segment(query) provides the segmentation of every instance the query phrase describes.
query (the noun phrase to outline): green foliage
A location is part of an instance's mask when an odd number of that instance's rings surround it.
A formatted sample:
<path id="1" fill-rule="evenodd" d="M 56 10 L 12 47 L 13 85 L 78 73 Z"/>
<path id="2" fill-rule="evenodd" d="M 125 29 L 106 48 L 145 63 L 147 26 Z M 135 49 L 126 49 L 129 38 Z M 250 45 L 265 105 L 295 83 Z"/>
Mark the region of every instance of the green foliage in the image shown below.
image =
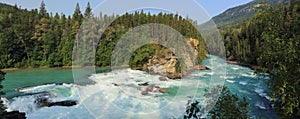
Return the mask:
<path id="1" fill-rule="evenodd" d="M 141 67 L 147 62 L 150 57 L 152 57 L 158 53 L 158 52 L 155 51 L 160 50 L 158 51 L 165 50 L 166 50 L 166 48 L 160 45 L 156 44 L 148 44 L 150 45 L 145 45 L 138 49 L 133 53 L 129 62 L 130 66 L 133 67 Z"/>
<path id="2" fill-rule="evenodd" d="M 239 119 L 249 119 L 248 110 L 249 105 L 244 97 L 243 100 L 240 100 L 237 95 L 232 94 L 228 88 L 227 87 L 223 87 L 218 99 L 212 110 L 209 113 L 209 117 L 210 115 L 212 119 L 230 119 L 234 118 Z M 211 93 L 215 92 L 213 91 L 207 91 L 205 95 L 205 96 L 212 95 Z M 215 88 L 211 90 L 216 90 L 219 88 Z"/>
<path id="3" fill-rule="evenodd" d="M 276 111 L 284 118 L 300 118 L 300 112 L 299 108 L 300 104 L 300 69 L 299 59 L 300 57 L 300 43 L 299 39 L 300 35 L 299 30 L 300 32 L 300 1 L 293 3 L 286 7 L 281 7 L 278 9 L 272 9 L 265 12 L 270 14 L 277 14 L 272 16 L 269 20 L 264 22 L 269 26 L 266 26 L 270 29 L 264 30 L 261 36 L 264 40 L 264 50 L 262 50 L 258 58 L 258 64 L 261 66 L 260 69 L 264 69 L 269 73 L 272 80 L 268 82 L 272 90 L 271 95 L 275 102 Z M 263 70 L 258 70 L 259 72 L 263 72 Z"/>
<path id="4" fill-rule="evenodd" d="M 268 83 L 271 89 L 270 95 L 275 103 L 275 108 L 279 115 L 284 118 L 300 118 L 300 112 L 299 108 L 300 104 L 300 69 L 299 59 L 300 57 L 300 43 L 299 39 L 300 35 L 300 2 L 296 0 L 285 6 L 281 5 L 275 8 L 272 7 L 267 10 L 259 12 L 252 19 L 236 29 L 228 29 L 224 32 L 224 36 L 227 52 L 227 56 L 229 60 L 236 60 L 242 62 L 258 65 L 256 70 L 257 74 L 264 73 L 269 73 L 270 77 Z"/>
<path id="5" fill-rule="evenodd" d="M 21 9 L 4 4 L 0 4 L 2 6 L 4 6 L 0 8 L 0 56 L 0 68 L 21 67 L 32 67 L 47 66 L 51 67 L 58 66 L 67 66 L 71 65 L 71 61 L 73 45 L 75 38 L 70 29 L 75 25 L 78 30 L 79 25 L 71 24 L 72 20 L 64 15 L 60 16 L 56 13 L 55 16 L 49 16 L 46 10 L 44 1 L 41 4 L 40 10 L 34 9 L 30 11 Z M 80 13 L 78 13 L 81 17 Z M 72 21 L 76 22 L 75 20 Z"/>
<path id="6" fill-rule="evenodd" d="M 209 118 L 216 119 L 249 119 L 248 110 L 249 105 L 244 97 L 243 100 L 240 100 L 237 95 L 231 93 L 229 89 L 226 87 L 217 86 L 209 90 L 204 90 L 206 91 L 204 95 L 207 100 L 208 104 L 204 107 L 201 106 L 203 105 L 196 100 L 194 99 L 188 101 L 188 104 L 186 108 L 186 114 L 184 115 L 184 119 L 200 119 L 205 111 L 211 109 L 206 116 Z M 213 100 L 214 100 L 217 99 L 215 104 Z"/>
<path id="7" fill-rule="evenodd" d="M 80 10 L 80 7 L 78 3 L 77 2 L 75 9 L 75 10 L 72 17 L 75 21 L 82 22 L 83 18 L 83 16 Z M 73 21 L 73 23 L 74 23 L 74 22 Z"/>
<path id="8" fill-rule="evenodd" d="M 172 14 L 160 13 L 156 15 L 147 14 L 142 11 L 133 13 L 131 14 L 127 13 L 121 16 L 115 15 L 110 16 L 100 14 L 100 17 L 94 17 L 89 2 L 83 15 L 80 10 L 79 4 L 76 5 L 74 12 L 72 16 L 60 15 L 56 13 L 54 16 L 48 15 L 45 4 L 42 0 L 40 10 L 35 9 L 30 11 L 21 9 L 7 5 L 1 4 L 4 7 L 0 7 L 0 68 L 21 67 L 33 67 L 46 66 L 51 67 L 64 66 L 68 66 L 72 65 L 72 57 L 74 42 L 77 49 L 85 49 L 80 52 L 76 52 L 82 57 L 78 62 L 81 62 L 77 65 L 82 65 L 86 66 L 95 65 L 103 67 L 110 66 L 111 60 L 111 55 L 114 48 L 119 39 L 130 29 L 148 23 L 156 23 L 168 25 L 178 31 L 184 36 L 188 38 L 195 38 L 199 40 L 199 48 L 197 49 L 199 53 L 197 57 L 199 64 L 204 59 L 207 52 L 204 41 L 194 26 L 196 26 L 196 22 L 183 18 L 177 14 Z M 151 48 L 142 52 L 148 52 L 148 54 L 140 54 L 134 58 L 134 65 L 138 65 L 145 60 L 146 55 L 150 55 L 149 50 L 158 50 Z M 89 46 L 81 44 L 86 44 L 93 45 L 92 48 L 96 49 L 95 64 L 89 63 L 94 59 L 90 56 L 94 56 L 92 50 Z M 107 29 L 100 29 L 112 20 L 114 20 Z M 158 38 L 169 35 L 166 33 L 162 33 L 161 36 L 154 36 Z M 158 28 L 154 27 L 153 30 L 159 32 Z M 100 41 L 98 45 L 96 44 L 96 40 Z M 157 35 L 154 31 L 151 35 Z M 79 37 L 82 41 L 78 41 Z M 81 34 L 87 34 L 82 36 Z"/>
<path id="9" fill-rule="evenodd" d="M 181 72 L 180 60 L 176 60 L 176 64 L 175 67 L 177 72 Z"/>
<path id="10" fill-rule="evenodd" d="M 91 7 L 89 2 L 88 2 L 84 15 L 85 18 L 89 18 L 93 16 Z"/>
<path id="11" fill-rule="evenodd" d="M 40 18 L 44 18 L 47 17 L 47 11 L 46 10 L 44 1 L 42 1 L 40 7 L 40 9 L 39 14 Z"/>
<path id="12" fill-rule="evenodd" d="M 199 42 L 199 48 L 197 49 L 199 53 L 198 57 L 198 62 L 201 63 L 206 57 L 207 50 L 204 41 L 199 33 L 195 27 L 197 24 L 195 21 L 189 20 L 183 18 L 177 14 L 173 15 L 175 14 L 158 13 L 158 15 L 152 15 L 149 13 L 147 14 L 142 11 L 138 12 L 135 12 L 131 14 L 127 13 L 117 18 L 114 16 L 109 17 L 105 15 L 104 16 L 100 16 L 100 20 L 103 19 L 104 23 L 106 23 L 107 19 L 115 19 L 113 23 L 105 30 L 103 35 L 100 39 L 100 42 L 97 50 L 96 61 L 96 65 L 99 66 L 109 66 L 110 64 L 111 58 L 111 54 L 113 50 L 114 47 L 123 34 L 127 32 L 130 28 L 133 28 L 144 24 L 153 23 L 163 24 L 169 26 L 174 29 L 181 33 L 181 34 L 187 38 L 195 38 L 200 41 Z M 153 30 L 151 34 L 152 37 L 160 37 L 165 36 L 168 34 L 160 33 L 158 34 L 161 36 L 155 36 L 159 33 L 154 33 L 154 31 L 159 31 L 158 27 L 153 27 Z"/>

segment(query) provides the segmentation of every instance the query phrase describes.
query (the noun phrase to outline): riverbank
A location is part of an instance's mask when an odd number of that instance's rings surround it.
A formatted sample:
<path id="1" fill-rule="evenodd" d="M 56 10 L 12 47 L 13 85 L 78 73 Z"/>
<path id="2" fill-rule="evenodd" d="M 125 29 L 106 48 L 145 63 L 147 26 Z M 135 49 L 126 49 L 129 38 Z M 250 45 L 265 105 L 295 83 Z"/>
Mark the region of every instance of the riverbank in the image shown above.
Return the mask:
<path id="1" fill-rule="evenodd" d="M 231 64 L 237 65 L 250 68 L 250 69 L 255 70 L 255 68 L 258 66 L 250 64 L 246 63 L 244 63 L 236 61 L 232 61 L 226 60 L 226 63 Z"/>
<path id="2" fill-rule="evenodd" d="M 45 66 L 41 66 L 39 67 L 18 67 L 6 68 L 0 69 L 2 71 L 11 71 L 25 69 L 31 69 L 38 68 L 42 69 L 55 68 L 59 68 L 57 67 L 51 67 Z"/>
<path id="3" fill-rule="evenodd" d="M 40 67 L 29 67 L 15 68 L 6 68 L 0 69 L 2 71 L 13 71 L 17 70 L 30 69 L 37 69 L 35 68 L 44 69 L 58 68 L 61 69 L 71 69 L 75 68 L 73 69 L 86 68 L 111 68 L 108 66 L 104 67 L 92 66 L 83 66 L 85 67 L 79 66 L 68 66 L 54 67 L 42 66 Z"/>

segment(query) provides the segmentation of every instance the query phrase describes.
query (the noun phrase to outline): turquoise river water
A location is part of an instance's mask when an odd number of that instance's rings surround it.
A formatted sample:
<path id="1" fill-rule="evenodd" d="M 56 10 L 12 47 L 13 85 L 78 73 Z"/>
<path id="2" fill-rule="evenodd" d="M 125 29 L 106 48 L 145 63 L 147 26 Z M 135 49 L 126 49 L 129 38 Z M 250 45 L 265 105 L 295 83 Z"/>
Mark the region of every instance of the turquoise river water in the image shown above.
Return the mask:
<path id="1" fill-rule="evenodd" d="M 79 119 L 83 118 L 87 119 L 91 118 L 169 118 L 180 117 L 184 112 L 188 96 L 194 96 L 201 101 L 203 99 L 204 89 L 207 89 L 212 76 L 216 74 L 216 70 L 198 71 L 194 71 L 188 76 L 181 80 L 158 81 L 160 76 L 156 75 L 151 75 L 144 72 L 128 69 L 121 69 L 109 71 L 103 68 L 97 68 L 97 73 L 82 76 L 81 78 L 91 80 L 95 83 L 82 86 L 74 83 L 72 69 L 49 68 L 51 69 L 23 69 L 11 71 L 7 71 L 6 79 L 3 82 L 4 90 L 5 94 L 3 100 L 8 111 L 16 110 L 26 113 L 27 118 L 37 119 L 44 118 L 49 118 L 53 119 L 60 118 L 66 118 Z M 269 77 L 258 78 L 251 69 L 236 65 L 226 64 L 226 75 L 218 79 L 224 81 L 224 85 L 228 87 L 232 93 L 237 94 L 240 98 L 245 97 L 249 105 L 249 115 L 253 118 L 259 118 L 272 119 L 277 118 L 269 98 L 266 82 Z M 37 95 L 47 92 L 47 98 L 54 102 L 68 100 L 74 100 L 79 101 L 77 105 L 69 107 L 58 106 L 48 107 L 38 107 L 35 101 L 39 96 Z M 140 94 L 145 88 L 137 85 L 144 82 L 148 82 L 153 85 L 166 89 L 168 93 L 152 92 L 146 95 Z M 203 61 L 203 64 L 213 69 L 217 67 L 212 61 L 218 64 L 225 64 L 224 60 L 214 56 L 209 56 L 208 60 Z M 112 85 L 117 83 L 119 86 Z"/>

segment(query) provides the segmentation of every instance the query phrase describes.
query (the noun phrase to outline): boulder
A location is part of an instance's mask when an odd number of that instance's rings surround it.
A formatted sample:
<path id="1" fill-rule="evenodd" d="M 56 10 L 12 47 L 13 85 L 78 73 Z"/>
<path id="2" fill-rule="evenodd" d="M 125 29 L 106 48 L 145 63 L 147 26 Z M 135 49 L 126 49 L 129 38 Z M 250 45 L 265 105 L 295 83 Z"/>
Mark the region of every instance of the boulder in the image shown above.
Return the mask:
<path id="1" fill-rule="evenodd" d="M 77 101 L 71 100 L 61 101 L 57 102 L 53 102 L 48 99 L 48 98 L 52 96 L 48 93 L 41 93 L 43 94 L 38 94 L 34 97 L 36 97 L 36 100 L 33 102 L 39 107 L 44 107 L 59 106 L 72 106 L 77 104 Z"/>
<path id="2" fill-rule="evenodd" d="M 149 86 L 145 89 L 149 92 L 152 92 L 154 88 L 154 86 L 152 84 L 151 86 Z"/>
<path id="3" fill-rule="evenodd" d="M 112 83 L 114 86 L 120 86 L 120 84 Z"/>
<path id="4" fill-rule="evenodd" d="M 77 104 L 77 101 L 69 100 L 57 102 L 52 102 L 50 101 L 46 98 L 40 98 L 36 100 L 35 99 L 35 103 L 40 107 L 45 107 L 60 106 L 73 106 Z"/>
<path id="5" fill-rule="evenodd" d="M 147 95 L 149 93 L 147 92 L 149 91 L 145 90 L 140 93 L 143 95 Z"/>
<path id="6" fill-rule="evenodd" d="M 197 70 L 212 70 L 206 66 L 200 65 L 199 65 L 194 68 Z"/>
<path id="7" fill-rule="evenodd" d="M 182 77 L 181 73 L 168 73 L 167 76 L 168 78 L 173 79 L 181 79 Z"/>
<path id="8" fill-rule="evenodd" d="M 77 101 L 67 100 L 68 101 L 54 102 L 50 102 L 48 103 L 48 107 L 55 106 L 67 106 L 67 107 L 76 105 L 77 103 Z"/>
<path id="9" fill-rule="evenodd" d="M 148 86 L 149 84 L 149 82 L 147 82 L 138 84 L 140 86 Z"/>
<path id="10" fill-rule="evenodd" d="M 163 88 L 160 88 L 159 91 L 161 93 L 167 93 L 167 90 Z"/>
<path id="11" fill-rule="evenodd" d="M 155 85 L 154 87 L 156 88 L 160 88 L 160 86 Z"/>
<path id="12" fill-rule="evenodd" d="M 159 80 L 162 81 L 167 81 L 167 78 L 163 77 L 159 77 Z"/>

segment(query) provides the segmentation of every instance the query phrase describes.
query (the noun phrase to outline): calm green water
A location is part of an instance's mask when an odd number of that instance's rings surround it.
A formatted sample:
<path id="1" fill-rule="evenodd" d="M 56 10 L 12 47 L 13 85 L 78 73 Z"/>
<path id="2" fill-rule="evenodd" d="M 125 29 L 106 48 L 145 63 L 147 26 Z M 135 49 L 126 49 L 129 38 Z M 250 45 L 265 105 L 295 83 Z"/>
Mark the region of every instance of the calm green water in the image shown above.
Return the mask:
<path id="1" fill-rule="evenodd" d="M 15 89 L 20 88 L 29 87 L 56 83 L 54 84 L 67 83 L 72 83 L 74 82 L 73 78 L 72 69 L 52 68 L 41 69 L 39 68 L 34 68 L 30 69 L 22 69 L 9 71 L 5 71 L 6 75 L 5 80 L 1 84 L 5 87 L 1 90 L 6 93 L 3 95 L 7 98 L 11 98 L 19 95 L 20 93 Z M 110 70 L 107 68 L 98 68 L 97 67 L 96 72 L 102 72 Z M 87 75 L 82 78 L 86 78 L 89 76 Z"/>
<path id="2" fill-rule="evenodd" d="M 23 69 L 11 71 L 7 71 L 6 78 L 2 83 L 4 86 L 3 90 L 6 94 L 4 95 L 9 98 L 12 97 L 16 96 L 19 94 L 15 89 L 24 87 L 35 86 L 46 84 L 57 83 L 72 83 L 73 81 L 72 69 L 58 69 L 54 68 L 52 69 Z"/>

